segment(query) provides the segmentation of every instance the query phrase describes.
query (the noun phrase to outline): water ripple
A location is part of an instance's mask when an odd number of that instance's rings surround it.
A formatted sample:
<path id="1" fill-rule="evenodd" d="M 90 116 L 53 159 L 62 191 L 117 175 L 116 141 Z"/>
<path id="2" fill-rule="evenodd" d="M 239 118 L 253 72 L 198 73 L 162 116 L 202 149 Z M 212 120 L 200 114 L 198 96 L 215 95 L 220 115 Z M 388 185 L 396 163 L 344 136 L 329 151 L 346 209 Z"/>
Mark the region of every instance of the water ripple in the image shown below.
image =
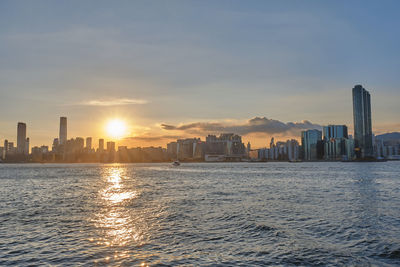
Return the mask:
<path id="1" fill-rule="evenodd" d="M 257 266 L 273 265 L 328 266 L 348 265 L 353 266 L 400 266 L 400 195 L 399 162 L 381 163 L 304 163 L 300 164 L 278 163 L 250 164 L 246 163 L 186 164 L 174 169 L 170 164 L 103 164 L 0 165 L 0 265 L 27 266 L 35 265 L 144 266 L 152 265 Z"/>

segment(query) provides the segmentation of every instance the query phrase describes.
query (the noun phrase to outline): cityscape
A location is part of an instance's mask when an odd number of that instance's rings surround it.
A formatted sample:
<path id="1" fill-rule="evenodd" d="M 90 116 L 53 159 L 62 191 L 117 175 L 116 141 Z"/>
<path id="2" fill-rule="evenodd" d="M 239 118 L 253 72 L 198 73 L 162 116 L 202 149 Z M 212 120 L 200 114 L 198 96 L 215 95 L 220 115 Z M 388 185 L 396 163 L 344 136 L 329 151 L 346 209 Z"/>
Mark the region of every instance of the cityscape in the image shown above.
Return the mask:
<path id="1" fill-rule="evenodd" d="M 400 0 L 375 1 L 353 0 L 317 1 L 247 0 L 84 0 L 0 0 L 0 266 L 219 266 L 223 267 L 246 266 L 400 266 L 400 74 Z"/>
<path id="2" fill-rule="evenodd" d="M 44 145 L 30 148 L 30 140 L 27 136 L 27 123 L 17 122 L 17 140 L 16 144 L 8 139 L 4 140 L 4 146 L 0 148 L 0 162 L 16 163 L 20 162 L 45 163 L 55 162 L 78 163 L 99 162 L 103 163 L 158 162 L 180 161 L 187 162 L 248 162 L 287 161 L 291 162 L 312 161 L 367 161 L 400 160 L 400 134 L 392 133 L 393 138 L 385 138 L 373 135 L 371 117 L 371 94 L 361 85 L 356 85 L 352 90 L 353 115 L 354 123 L 354 135 L 349 134 L 348 125 L 331 125 L 323 126 L 323 130 L 313 129 L 302 131 L 299 137 L 300 142 L 295 139 L 277 142 L 272 138 L 267 148 L 252 149 L 250 142 L 243 144 L 241 136 L 234 133 L 222 133 L 218 136 L 214 135 L 207 135 L 204 142 L 199 138 L 193 138 L 179 139 L 175 142 L 170 142 L 164 147 L 143 147 L 129 148 L 125 146 L 117 146 L 115 141 L 109 141 L 99 138 L 96 150 L 93 137 L 77 137 L 68 139 L 68 128 L 67 117 L 60 117 L 59 137 L 54 139 L 51 148 Z"/>

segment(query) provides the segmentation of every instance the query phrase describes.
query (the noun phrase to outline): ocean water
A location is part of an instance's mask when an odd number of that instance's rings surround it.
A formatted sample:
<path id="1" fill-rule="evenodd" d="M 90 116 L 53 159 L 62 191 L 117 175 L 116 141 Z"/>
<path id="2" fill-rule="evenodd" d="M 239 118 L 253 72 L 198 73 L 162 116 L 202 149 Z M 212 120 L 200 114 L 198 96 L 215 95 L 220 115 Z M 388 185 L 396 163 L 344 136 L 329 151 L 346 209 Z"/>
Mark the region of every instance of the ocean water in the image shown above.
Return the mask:
<path id="1" fill-rule="evenodd" d="M 225 163 L 211 164 L 203 163 L 183 164 L 176 168 L 168 164 L 90 164 L 0 165 L 0 266 L 27 266 L 46 265 L 57 266 L 116 266 L 193 265 L 260 266 L 273 265 L 336 266 L 341 265 L 370 266 L 400 266 L 400 162 L 380 163 Z"/>

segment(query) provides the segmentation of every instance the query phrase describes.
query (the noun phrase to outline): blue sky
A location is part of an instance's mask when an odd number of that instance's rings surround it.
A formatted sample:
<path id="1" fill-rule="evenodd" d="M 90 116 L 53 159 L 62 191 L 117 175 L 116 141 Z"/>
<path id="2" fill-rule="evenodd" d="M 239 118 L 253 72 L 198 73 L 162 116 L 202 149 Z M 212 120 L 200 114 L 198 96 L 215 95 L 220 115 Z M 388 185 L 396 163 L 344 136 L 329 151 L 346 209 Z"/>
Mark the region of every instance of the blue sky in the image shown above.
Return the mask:
<path id="1" fill-rule="evenodd" d="M 141 143 L 146 137 L 157 145 L 169 141 L 162 136 L 203 136 L 204 132 L 169 131 L 162 128 L 160 124 L 177 125 L 202 122 L 232 125 L 245 125 L 256 116 L 286 122 L 300 123 L 304 120 L 321 125 L 332 123 L 352 125 L 351 88 L 360 82 L 372 94 L 373 124 L 375 132 L 399 131 L 400 96 L 398 71 L 400 67 L 400 24 L 398 13 L 400 5 L 398 1 L 127 1 L 0 1 L 0 139 L 15 139 L 17 121 L 28 123 L 28 132 L 33 144 L 49 144 L 58 133 L 58 116 L 68 116 L 70 136 L 102 136 L 104 122 L 110 117 L 122 117 L 130 123 L 130 136 L 136 136 Z M 261 146 L 272 133 L 251 133 L 245 138 Z M 280 137 L 293 136 L 293 132 L 281 132 Z"/>

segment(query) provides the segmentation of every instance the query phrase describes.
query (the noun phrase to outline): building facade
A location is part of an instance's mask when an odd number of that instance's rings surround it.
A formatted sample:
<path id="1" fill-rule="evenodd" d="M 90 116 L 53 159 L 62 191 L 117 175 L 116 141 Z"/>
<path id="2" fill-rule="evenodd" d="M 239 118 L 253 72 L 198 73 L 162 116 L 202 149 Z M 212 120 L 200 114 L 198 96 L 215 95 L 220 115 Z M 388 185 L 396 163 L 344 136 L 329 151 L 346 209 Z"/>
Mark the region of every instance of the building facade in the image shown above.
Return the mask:
<path id="1" fill-rule="evenodd" d="M 329 125 L 323 127 L 323 131 L 324 137 L 323 135 L 324 145 L 324 160 L 350 160 L 349 155 L 351 156 L 351 152 L 354 148 L 351 142 L 348 142 L 349 137 L 348 134 L 348 130 L 347 126 L 343 125 Z"/>
<path id="2" fill-rule="evenodd" d="M 240 161 L 242 158 L 247 157 L 246 148 L 242 141 L 241 136 L 231 133 L 226 134 L 222 134 L 219 136 L 213 135 L 209 135 L 206 137 L 205 148 L 205 161 Z"/>
<path id="3" fill-rule="evenodd" d="M 26 153 L 26 132 L 26 124 L 21 122 L 19 122 L 17 126 L 17 153 L 21 155 L 25 155 Z"/>
<path id="4" fill-rule="evenodd" d="M 60 121 L 59 136 L 59 144 L 62 145 L 66 144 L 67 140 L 67 118 L 65 117 L 60 117 Z"/>
<path id="5" fill-rule="evenodd" d="M 321 154 L 322 136 L 322 132 L 318 130 L 314 129 L 315 130 L 311 130 L 303 131 L 301 134 L 302 147 L 303 155 L 303 160 L 308 161 L 314 161 L 320 159 L 321 159 Z"/>
<path id="6" fill-rule="evenodd" d="M 373 152 L 372 134 L 371 111 L 371 104 L 370 93 L 360 85 L 357 85 L 352 89 L 353 101 L 354 132 L 355 151 L 357 158 L 364 158 L 373 157 L 374 153 Z"/>

